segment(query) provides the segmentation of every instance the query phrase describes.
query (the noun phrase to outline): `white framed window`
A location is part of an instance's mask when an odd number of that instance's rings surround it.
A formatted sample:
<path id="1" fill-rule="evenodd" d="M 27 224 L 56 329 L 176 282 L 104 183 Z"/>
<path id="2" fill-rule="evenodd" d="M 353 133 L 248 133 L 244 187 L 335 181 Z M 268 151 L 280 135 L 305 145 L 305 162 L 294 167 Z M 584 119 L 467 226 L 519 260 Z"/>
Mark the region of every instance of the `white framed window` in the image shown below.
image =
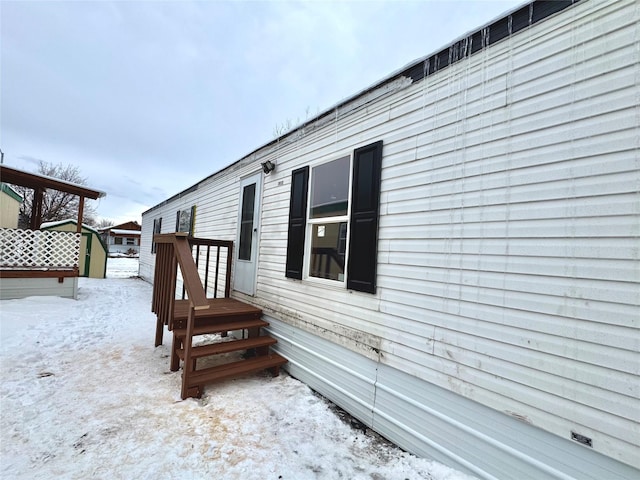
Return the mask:
<path id="1" fill-rule="evenodd" d="M 378 223 L 380 209 L 380 201 L 383 141 L 382 140 L 354 149 L 352 153 L 331 160 L 303 166 L 291 171 L 291 180 L 285 273 L 286 278 L 300 280 L 310 280 L 331 285 L 344 285 L 347 289 L 376 294 L 376 284 Z"/>
<path id="2" fill-rule="evenodd" d="M 349 154 L 326 162 L 321 163 L 311 168 L 307 220 L 306 263 L 305 267 L 306 273 L 304 277 L 345 283 L 348 228 L 350 211 L 349 204 L 351 185 L 351 155 Z"/>

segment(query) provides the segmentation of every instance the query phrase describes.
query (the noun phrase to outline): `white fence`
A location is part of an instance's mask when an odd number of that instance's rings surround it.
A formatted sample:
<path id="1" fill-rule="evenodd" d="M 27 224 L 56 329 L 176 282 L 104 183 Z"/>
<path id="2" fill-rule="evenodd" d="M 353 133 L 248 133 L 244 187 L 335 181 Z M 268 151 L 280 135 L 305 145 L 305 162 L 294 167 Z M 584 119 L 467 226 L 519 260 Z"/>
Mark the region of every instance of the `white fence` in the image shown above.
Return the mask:
<path id="1" fill-rule="evenodd" d="M 53 231 L 27 230 L 0 228 L 0 269 L 61 269 L 78 268 L 79 262 L 81 233 Z"/>

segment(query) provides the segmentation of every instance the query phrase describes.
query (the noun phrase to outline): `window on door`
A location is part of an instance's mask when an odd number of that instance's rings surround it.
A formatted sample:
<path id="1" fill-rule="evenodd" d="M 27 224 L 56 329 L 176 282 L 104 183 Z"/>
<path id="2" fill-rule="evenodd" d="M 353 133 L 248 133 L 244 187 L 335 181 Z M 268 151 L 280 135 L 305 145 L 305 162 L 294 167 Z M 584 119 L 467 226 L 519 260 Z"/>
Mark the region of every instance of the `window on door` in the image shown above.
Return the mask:
<path id="1" fill-rule="evenodd" d="M 238 258 L 242 260 L 251 260 L 251 253 L 254 227 L 253 223 L 254 219 L 254 209 L 256 184 L 254 183 L 243 187 L 242 200 L 242 205 L 240 225 L 240 233 Z"/>

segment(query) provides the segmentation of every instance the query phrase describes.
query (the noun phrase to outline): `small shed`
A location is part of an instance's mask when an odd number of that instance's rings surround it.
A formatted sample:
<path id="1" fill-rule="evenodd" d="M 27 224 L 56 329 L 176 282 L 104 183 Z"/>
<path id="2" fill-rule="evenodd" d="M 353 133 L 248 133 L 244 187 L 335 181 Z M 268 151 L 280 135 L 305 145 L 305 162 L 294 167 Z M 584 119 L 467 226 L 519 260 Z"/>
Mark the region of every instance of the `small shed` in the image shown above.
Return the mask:
<path id="1" fill-rule="evenodd" d="M 22 204 L 23 200 L 22 196 L 13 188 L 9 185 L 5 183 L 0 183 L 0 228 L 17 228 L 20 205 Z"/>
<path id="2" fill-rule="evenodd" d="M 104 244 L 98 231 L 83 223 L 81 231 L 82 239 L 81 237 L 79 264 L 79 276 L 95 278 L 105 278 L 106 274 L 107 248 Z M 42 223 L 41 230 L 73 232 L 77 232 L 77 221 L 72 219 L 59 221 Z"/>

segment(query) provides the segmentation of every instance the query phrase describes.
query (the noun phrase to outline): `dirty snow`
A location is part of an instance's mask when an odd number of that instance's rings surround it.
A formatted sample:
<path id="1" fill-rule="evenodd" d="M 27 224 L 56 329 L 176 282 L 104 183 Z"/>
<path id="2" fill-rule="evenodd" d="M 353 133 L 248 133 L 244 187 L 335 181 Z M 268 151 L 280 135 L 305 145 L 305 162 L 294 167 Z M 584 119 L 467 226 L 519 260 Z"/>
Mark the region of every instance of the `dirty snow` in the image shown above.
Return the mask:
<path id="1" fill-rule="evenodd" d="M 162 347 L 153 348 L 155 318 L 150 311 L 151 286 L 136 277 L 137 258 L 109 258 L 107 280 L 80 278 L 78 300 L 38 297 L 0 302 L 1 419 L 0 478 L 15 479 L 288 479 L 400 479 L 462 480 L 471 478 L 437 463 L 415 457 L 347 425 L 322 399 L 303 384 L 284 373 L 276 378 L 259 374 L 207 387 L 203 398 L 180 401 L 180 374 L 168 370 L 168 334 Z"/>

